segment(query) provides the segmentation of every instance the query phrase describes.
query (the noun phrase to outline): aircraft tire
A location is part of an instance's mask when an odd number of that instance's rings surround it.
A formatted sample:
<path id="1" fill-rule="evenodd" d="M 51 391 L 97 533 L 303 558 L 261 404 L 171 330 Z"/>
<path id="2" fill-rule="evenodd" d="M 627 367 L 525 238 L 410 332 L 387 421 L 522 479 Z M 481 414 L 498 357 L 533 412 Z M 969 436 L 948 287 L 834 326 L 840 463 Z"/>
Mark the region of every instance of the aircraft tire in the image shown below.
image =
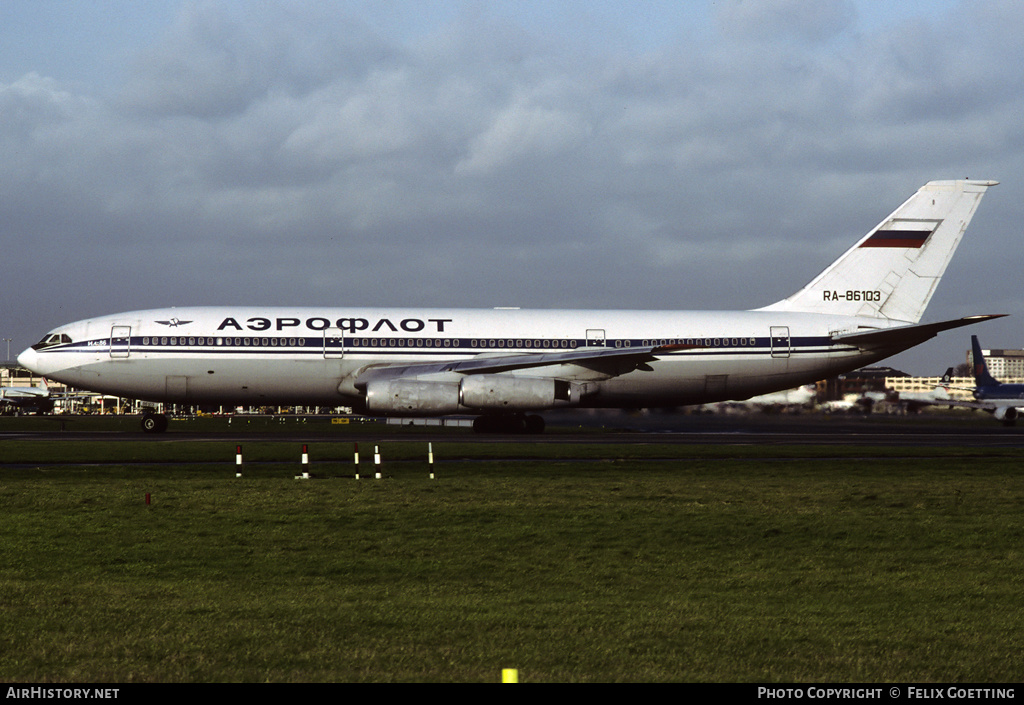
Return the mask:
<path id="1" fill-rule="evenodd" d="M 161 433 L 166 431 L 168 424 L 167 416 L 160 414 L 147 413 L 143 415 L 141 425 L 143 431 L 147 433 Z"/>
<path id="2" fill-rule="evenodd" d="M 544 432 L 545 424 L 543 417 L 535 415 L 518 415 L 502 415 L 492 416 L 488 415 L 480 416 L 474 419 L 473 426 L 474 431 L 479 433 L 539 434 Z"/>
<path id="3" fill-rule="evenodd" d="M 529 415 L 525 417 L 525 433 L 530 434 L 540 434 L 544 432 L 545 428 L 545 422 L 542 416 L 536 415 Z"/>
<path id="4" fill-rule="evenodd" d="M 477 433 L 496 433 L 500 432 L 500 422 L 497 417 L 487 416 L 479 416 L 473 420 L 473 430 Z"/>

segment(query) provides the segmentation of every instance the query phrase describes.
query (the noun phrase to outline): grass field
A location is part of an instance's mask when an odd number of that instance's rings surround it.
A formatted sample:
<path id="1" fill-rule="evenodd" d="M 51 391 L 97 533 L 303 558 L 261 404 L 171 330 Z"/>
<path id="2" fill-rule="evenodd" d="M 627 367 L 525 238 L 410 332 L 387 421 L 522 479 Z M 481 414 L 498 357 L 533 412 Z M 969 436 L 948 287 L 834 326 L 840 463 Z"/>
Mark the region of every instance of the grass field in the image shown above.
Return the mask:
<path id="1" fill-rule="evenodd" d="M 233 443 L 4 441 L 0 446 L 0 504 L 5 534 L 0 546 L 0 679 L 8 682 L 297 681 L 499 681 L 502 667 L 518 667 L 521 681 L 1016 682 L 1024 671 L 1024 612 L 1020 606 L 1024 515 L 1022 464 L 1014 451 L 945 448 L 751 447 L 643 445 L 435 444 L 437 478 L 428 479 L 424 442 L 384 440 L 385 480 L 352 479 L 350 444 L 312 446 L 314 481 L 299 481 L 295 444 L 248 443 L 244 477 L 235 479 Z"/>

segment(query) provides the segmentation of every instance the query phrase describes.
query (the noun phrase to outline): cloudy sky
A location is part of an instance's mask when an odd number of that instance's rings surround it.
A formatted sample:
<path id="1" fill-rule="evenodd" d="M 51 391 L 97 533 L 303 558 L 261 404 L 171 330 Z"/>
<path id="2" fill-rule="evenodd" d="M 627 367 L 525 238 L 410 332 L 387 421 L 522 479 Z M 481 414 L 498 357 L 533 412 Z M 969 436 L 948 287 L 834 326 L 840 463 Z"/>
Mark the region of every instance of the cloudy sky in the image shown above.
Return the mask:
<path id="1" fill-rule="evenodd" d="M 1024 7 L 1019 0 L 878 2 L 871 0 L 568 1 L 270 1 L 0 0 L 0 238 L 3 278 L 0 337 L 13 339 L 11 357 L 55 325 L 104 313 L 168 305 L 231 304 L 718 309 L 758 308 L 793 293 L 928 180 L 967 177 L 1002 181 L 986 197 L 925 318 L 933 321 L 977 313 L 1014 314 L 975 328 L 985 347 L 1024 347 L 1024 315 L 1019 282 L 1024 198 Z M 912 374 L 936 374 L 964 359 L 970 332 L 951 331 L 891 361 Z"/>

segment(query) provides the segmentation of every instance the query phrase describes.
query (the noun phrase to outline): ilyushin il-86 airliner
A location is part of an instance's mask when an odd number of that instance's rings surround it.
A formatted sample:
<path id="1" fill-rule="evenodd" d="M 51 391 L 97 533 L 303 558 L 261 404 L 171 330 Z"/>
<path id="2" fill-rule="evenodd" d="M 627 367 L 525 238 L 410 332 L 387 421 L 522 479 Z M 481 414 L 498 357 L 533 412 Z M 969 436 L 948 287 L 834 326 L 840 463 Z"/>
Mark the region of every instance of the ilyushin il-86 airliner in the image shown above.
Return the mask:
<path id="1" fill-rule="evenodd" d="M 545 422 L 536 412 L 562 408 L 631 408 L 677 406 L 746 398 L 809 383 L 870 364 L 924 342 L 936 333 L 996 317 L 980 316 L 923 324 L 919 322 L 984 193 L 997 181 L 961 180 L 928 183 L 806 286 L 782 301 L 746 312 L 702 311 L 228 307 L 167 308 L 109 315 L 59 326 L 18 357 L 19 364 L 37 373 L 75 387 L 135 399 L 197 405 L 273 405 L 350 406 L 362 414 L 405 417 L 473 414 L 478 431 L 542 432 Z M 168 426 L 164 415 L 146 414 L 142 428 L 159 432 Z"/>

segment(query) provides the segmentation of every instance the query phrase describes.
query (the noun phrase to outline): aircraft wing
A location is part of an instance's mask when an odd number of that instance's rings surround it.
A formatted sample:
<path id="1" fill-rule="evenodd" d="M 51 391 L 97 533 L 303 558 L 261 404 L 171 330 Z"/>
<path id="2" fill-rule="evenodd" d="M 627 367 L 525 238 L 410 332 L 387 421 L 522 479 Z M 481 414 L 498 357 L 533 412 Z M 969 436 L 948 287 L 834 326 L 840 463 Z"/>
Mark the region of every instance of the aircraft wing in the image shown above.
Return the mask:
<path id="1" fill-rule="evenodd" d="M 833 334 L 832 339 L 836 342 L 850 343 L 864 349 L 881 348 L 896 348 L 905 349 L 916 345 L 937 335 L 939 332 L 1005 316 L 1007 314 L 997 314 L 993 315 L 978 315 L 935 323 L 911 325 L 889 328 Z"/>
<path id="2" fill-rule="evenodd" d="M 1019 407 L 1024 403 L 1022 400 L 997 400 L 987 401 L 955 400 L 936 400 L 930 403 L 939 406 L 957 407 L 993 411 L 1000 408 Z"/>
<path id="3" fill-rule="evenodd" d="M 512 354 L 501 356 L 489 356 L 457 361 L 447 361 L 406 365 L 391 365 L 371 366 L 363 369 L 357 375 L 356 385 L 362 385 L 371 381 L 454 372 L 465 375 L 505 372 L 560 364 L 597 365 L 604 363 L 613 363 L 622 370 L 612 373 L 616 375 L 635 369 L 639 365 L 656 360 L 658 355 L 677 351 L 702 347 L 698 345 L 673 344 L 667 345 L 621 348 L 589 348 L 577 350 L 543 353 Z"/>
<path id="4" fill-rule="evenodd" d="M 50 395 L 44 387 L 41 391 L 35 391 L 39 388 L 0 388 L 0 399 L 14 400 L 37 399 L 47 398 Z"/>

